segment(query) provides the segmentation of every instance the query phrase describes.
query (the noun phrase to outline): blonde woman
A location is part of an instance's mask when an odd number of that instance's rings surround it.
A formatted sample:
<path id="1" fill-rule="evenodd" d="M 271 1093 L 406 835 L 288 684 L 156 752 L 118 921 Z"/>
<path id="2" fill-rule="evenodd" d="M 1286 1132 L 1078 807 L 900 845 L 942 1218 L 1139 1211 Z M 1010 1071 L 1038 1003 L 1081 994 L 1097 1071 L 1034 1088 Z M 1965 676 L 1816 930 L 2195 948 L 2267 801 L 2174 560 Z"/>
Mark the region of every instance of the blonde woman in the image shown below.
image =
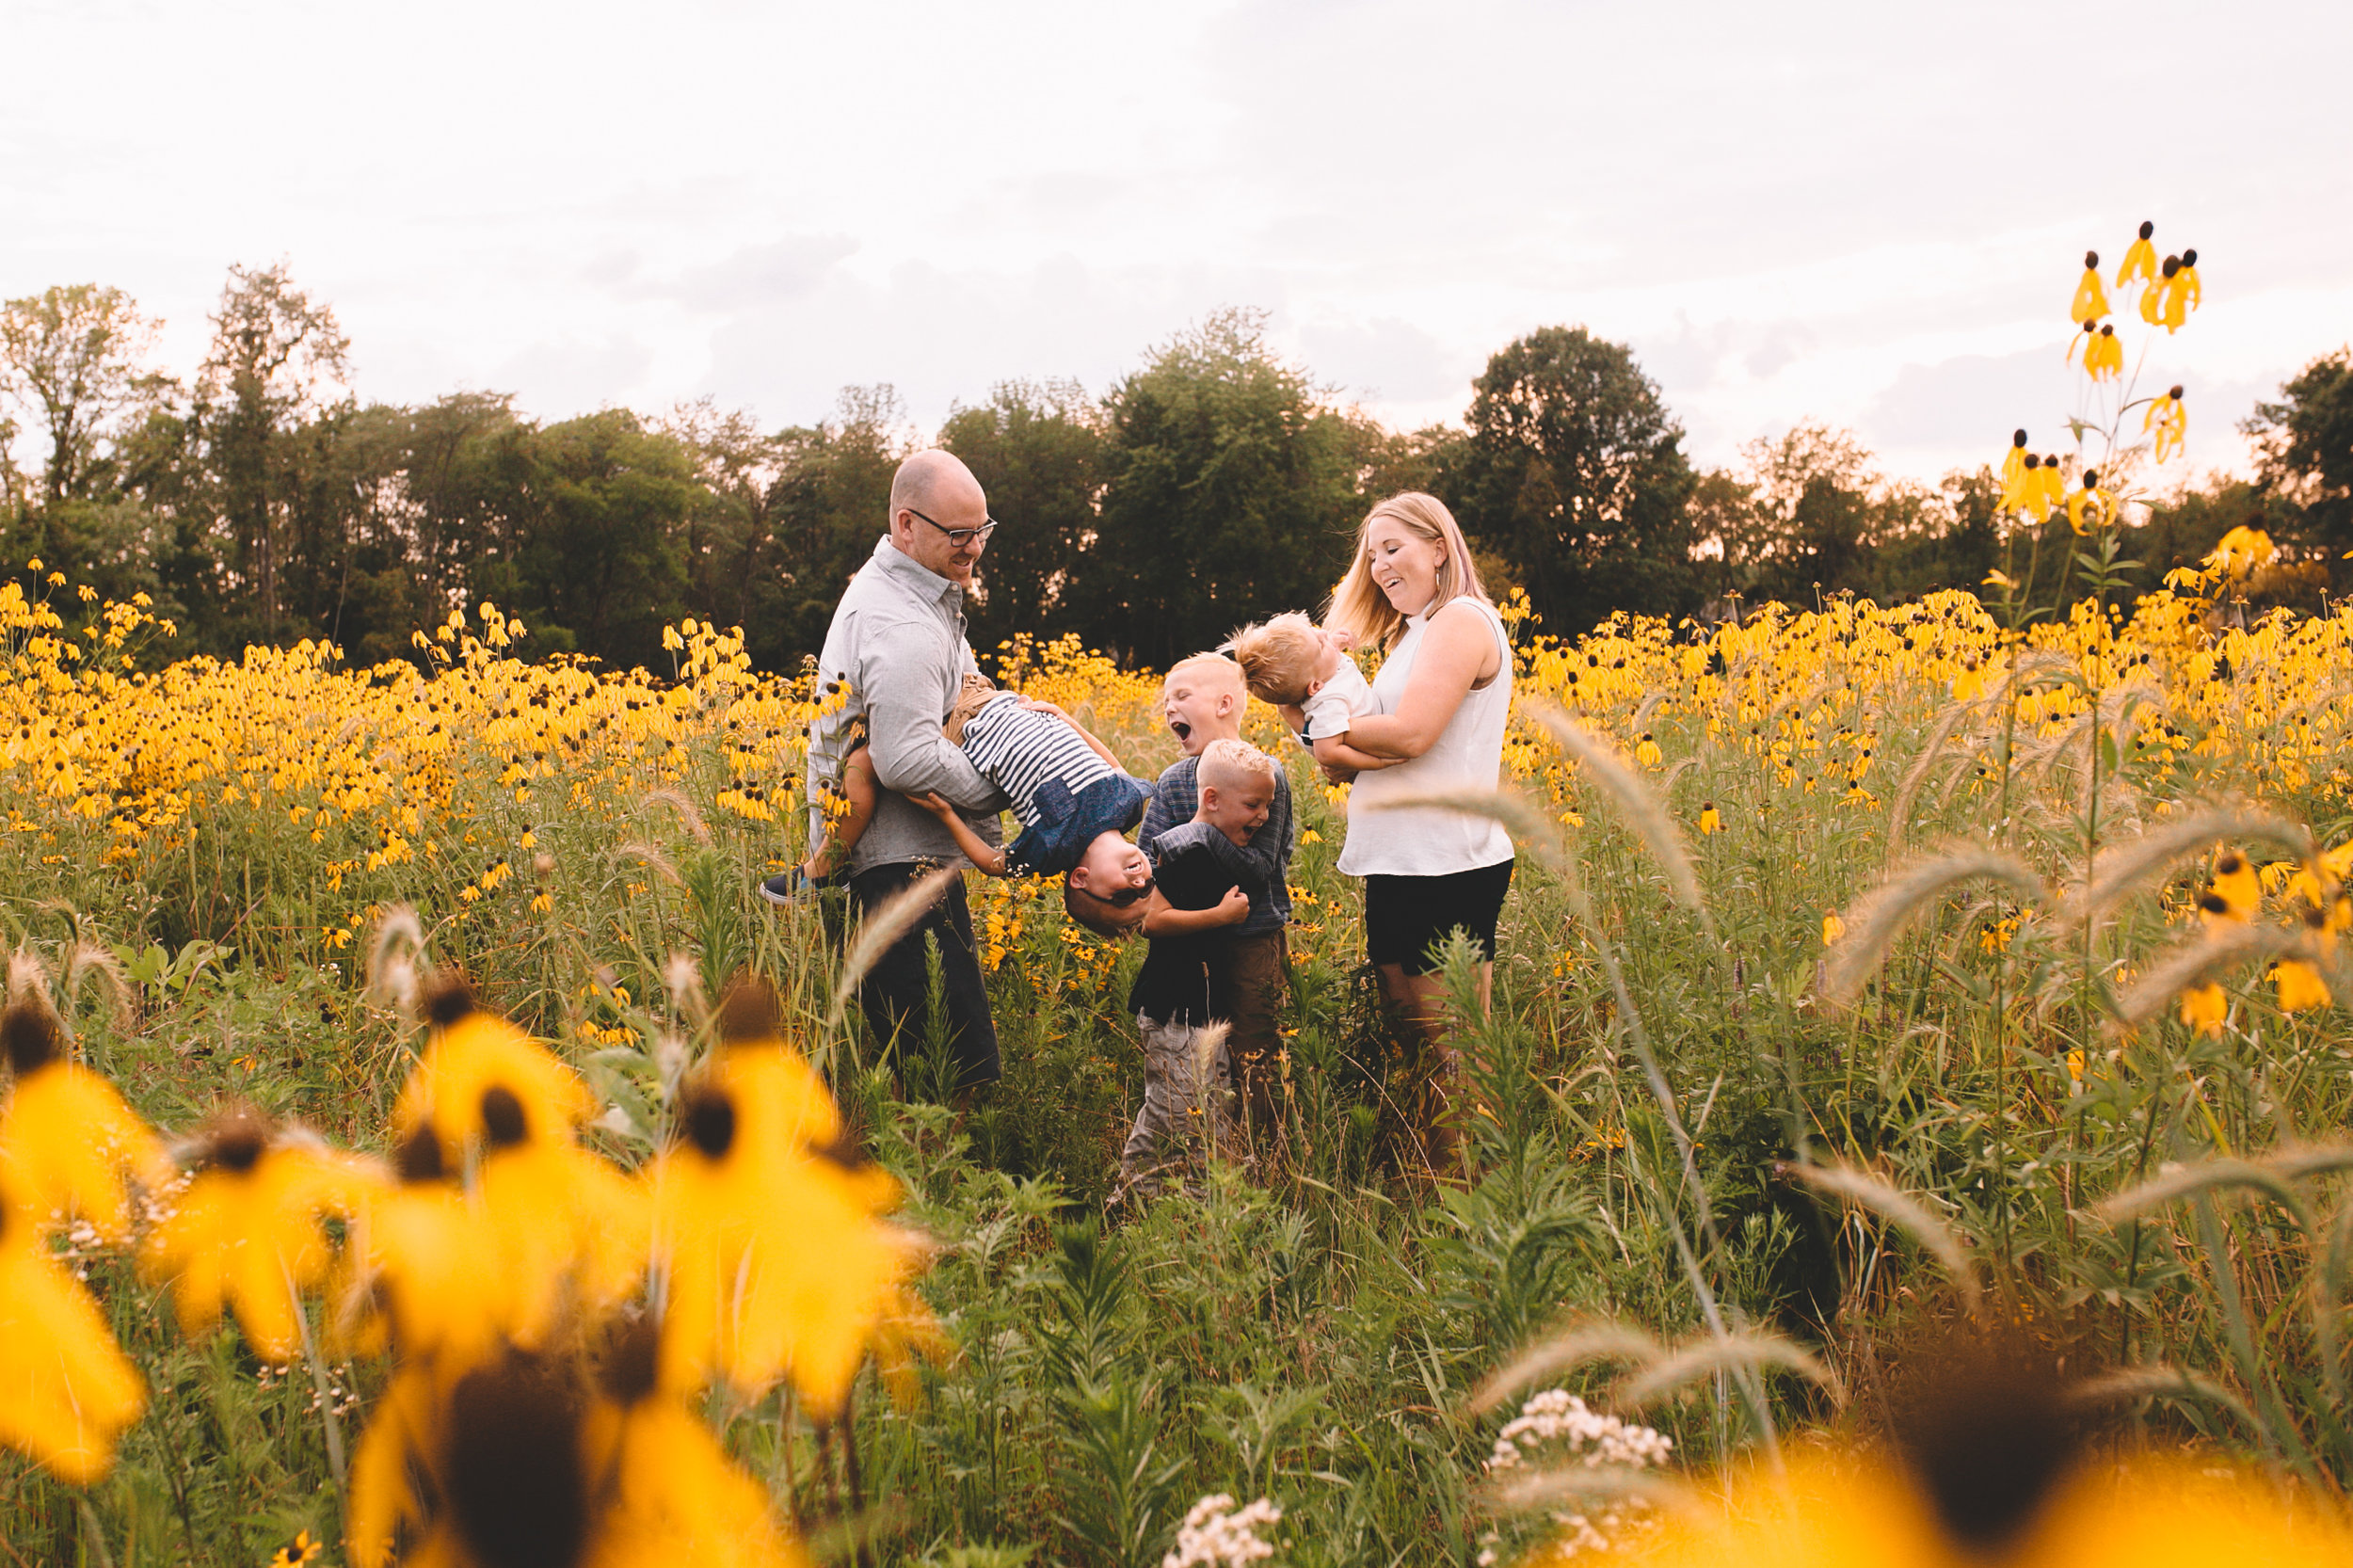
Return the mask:
<path id="1" fill-rule="evenodd" d="M 1454 1057 L 1445 1038 L 1443 989 L 1431 950 L 1460 928 L 1481 948 L 1480 1003 L 1489 1002 L 1497 922 L 1513 870 L 1510 835 L 1492 819 L 1431 808 L 1387 806 L 1412 797 L 1491 792 L 1498 786 L 1513 680 L 1511 648 L 1502 619 L 1482 588 L 1463 536 L 1449 509 L 1433 495 L 1408 491 L 1379 503 L 1364 520 L 1350 569 L 1335 591 L 1326 624 L 1385 656 L 1371 688 L 1380 712 L 1353 719 L 1346 738 L 1353 761 L 1325 767 L 1336 783 L 1354 779 L 1339 871 L 1365 878 L 1364 920 L 1369 952 L 1387 1000 L 1424 1044 L 1441 1106 L 1426 1139 L 1432 1167 L 1449 1170 L 1457 1162 L 1450 1108 Z M 1305 719 L 1299 709 L 1282 710 L 1296 732 Z"/>

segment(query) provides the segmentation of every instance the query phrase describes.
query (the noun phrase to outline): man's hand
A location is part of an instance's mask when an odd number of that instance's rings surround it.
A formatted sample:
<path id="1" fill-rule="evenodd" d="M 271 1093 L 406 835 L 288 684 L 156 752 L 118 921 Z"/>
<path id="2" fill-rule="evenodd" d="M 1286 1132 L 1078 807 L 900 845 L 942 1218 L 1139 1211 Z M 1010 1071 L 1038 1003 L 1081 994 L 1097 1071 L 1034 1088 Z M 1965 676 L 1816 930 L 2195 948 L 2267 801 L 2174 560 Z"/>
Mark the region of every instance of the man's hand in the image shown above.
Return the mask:
<path id="1" fill-rule="evenodd" d="M 1250 899 L 1240 887 L 1229 888 L 1213 912 L 1218 925 L 1238 924 L 1246 919 L 1250 910 Z"/>
<path id="2" fill-rule="evenodd" d="M 1019 700 L 1021 706 L 1029 711 L 1051 714 L 1076 727 L 1076 721 L 1071 719 L 1067 712 L 1058 705 L 1045 700 L 1022 696 Z"/>

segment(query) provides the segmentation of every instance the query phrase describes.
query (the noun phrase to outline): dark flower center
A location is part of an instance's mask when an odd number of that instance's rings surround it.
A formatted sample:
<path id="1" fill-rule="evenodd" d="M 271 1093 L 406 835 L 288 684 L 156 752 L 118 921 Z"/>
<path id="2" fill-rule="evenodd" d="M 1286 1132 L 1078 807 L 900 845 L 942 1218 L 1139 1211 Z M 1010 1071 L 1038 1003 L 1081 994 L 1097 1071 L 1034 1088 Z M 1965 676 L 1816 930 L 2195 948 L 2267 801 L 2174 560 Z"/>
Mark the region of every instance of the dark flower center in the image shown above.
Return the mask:
<path id="1" fill-rule="evenodd" d="M 737 1129 L 737 1114 L 729 1097 L 718 1088 L 703 1085 L 689 1091 L 682 1106 L 683 1127 L 689 1140 L 706 1158 L 715 1160 L 724 1157 L 731 1147 Z"/>
<path id="2" fill-rule="evenodd" d="M 522 1144 L 528 1135 L 527 1119 L 522 1104 L 513 1092 L 504 1086 L 494 1084 L 483 1092 L 480 1104 L 481 1116 L 491 1146 L 497 1148 L 510 1147 Z"/>

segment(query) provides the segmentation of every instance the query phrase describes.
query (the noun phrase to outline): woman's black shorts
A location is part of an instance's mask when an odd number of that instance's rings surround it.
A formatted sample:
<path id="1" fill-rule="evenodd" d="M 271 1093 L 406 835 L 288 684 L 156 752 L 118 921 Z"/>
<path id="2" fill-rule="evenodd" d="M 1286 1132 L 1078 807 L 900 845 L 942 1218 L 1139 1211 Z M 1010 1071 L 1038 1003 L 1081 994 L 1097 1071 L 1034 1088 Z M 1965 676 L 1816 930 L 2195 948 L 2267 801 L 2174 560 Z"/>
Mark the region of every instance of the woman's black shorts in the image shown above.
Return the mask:
<path id="1" fill-rule="evenodd" d="M 1375 965 L 1400 964 L 1407 974 L 1426 974 L 1438 967 L 1429 951 L 1457 928 L 1464 930 L 1489 962 L 1495 958 L 1497 922 L 1515 863 L 1509 859 L 1492 866 L 1433 876 L 1372 874 L 1365 878 L 1364 920 L 1369 956 Z"/>

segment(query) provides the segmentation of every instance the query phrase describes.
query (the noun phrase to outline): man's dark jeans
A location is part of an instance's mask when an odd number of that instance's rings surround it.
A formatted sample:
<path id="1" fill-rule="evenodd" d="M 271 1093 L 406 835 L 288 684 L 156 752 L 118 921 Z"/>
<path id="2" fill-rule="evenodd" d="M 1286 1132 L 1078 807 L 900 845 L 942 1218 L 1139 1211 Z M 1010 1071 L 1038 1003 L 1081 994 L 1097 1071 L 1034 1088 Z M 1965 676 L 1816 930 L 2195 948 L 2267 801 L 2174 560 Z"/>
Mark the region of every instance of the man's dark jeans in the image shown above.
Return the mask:
<path id="1" fill-rule="evenodd" d="M 997 1080 L 1001 1075 L 999 1045 L 978 958 L 964 885 L 960 877 L 869 971 L 861 984 L 860 1000 L 871 1032 L 905 1082 L 905 1058 L 896 1054 L 902 1049 L 920 1056 L 931 1038 L 926 938 L 936 940 L 939 949 L 946 1032 L 960 1092 Z M 932 869 L 922 862 L 903 862 L 872 867 L 851 877 L 848 889 L 861 919 Z"/>

